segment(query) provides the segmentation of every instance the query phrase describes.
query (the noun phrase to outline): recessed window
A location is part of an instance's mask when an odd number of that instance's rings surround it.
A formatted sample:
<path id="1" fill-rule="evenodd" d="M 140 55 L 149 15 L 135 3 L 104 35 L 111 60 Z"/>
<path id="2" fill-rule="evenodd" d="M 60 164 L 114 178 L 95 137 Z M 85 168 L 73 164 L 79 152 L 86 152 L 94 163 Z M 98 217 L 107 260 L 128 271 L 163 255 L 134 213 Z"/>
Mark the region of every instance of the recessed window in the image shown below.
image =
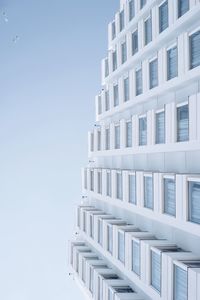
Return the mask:
<path id="1" fill-rule="evenodd" d="M 94 191 L 94 172 L 92 169 L 90 172 L 90 187 L 91 191 Z"/>
<path id="2" fill-rule="evenodd" d="M 146 4 L 147 0 L 140 0 L 140 9 L 142 9 Z"/>
<path id="3" fill-rule="evenodd" d="M 98 171 L 97 173 L 97 177 L 98 181 L 97 179 L 98 185 L 98 193 L 101 194 L 102 192 L 102 175 L 101 171 Z"/>
<path id="4" fill-rule="evenodd" d="M 84 188 L 87 189 L 87 169 L 84 169 Z"/>
<path id="5" fill-rule="evenodd" d="M 177 108 L 177 142 L 189 141 L 189 107 L 187 103 L 186 105 L 185 105 L 178 107 Z"/>
<path id="6" fill-rule="evenodd" d="M 129 77 L 128 77 L 124 79 L 124 102 L 126 102 L 130 99 L 129 84 Z"/>
<path id="7" fill-rule="evenodd" d="M 92 153 L 94 150 L 94 133 L 91 133 L 91 140 L 90 149 Z"/>
<path id="8" fill-rule="evenodd" d="M 127 60 L 127 46 L 126 42 L 125 42 L 121 44 L 121 61 L 123 65 Z"/>
<path id="9" fill-rule="evenodd" d="M 124 14 L 124 10 L 123 9 L 120 13 L 120 30 L 121 32 L 124 28 L 125 24 Z"/>
<path id="10" fill-rule="evenodd" d="M 147 145 L 147 118 L 146 116 L 144 117 L 139 118 L 139 145 L 142 146 Z"/>
<path id="11" fill-rule="evenodd" d="M 106 146 L 106 150 L 110 150 L 110 128 L 106 128 L 105 132 Z"/>
<path id="12" fill-rule="evenodd" d="M 86 232 L 87 223 L 86 225 L 87 222 L 86 219 L 87 221 L 86 217 L 86 213 L 87 212 L 83 211 L 83 231 Z"/>
<path id="13" fill-rule="evenodd" d="M 98 114 L 100 115 L 102 112 L 102 100 L 101 96 L 98 96 Z"/>
<path id="14" fill-rule="evenodd" d="M 98 130 L 97 133 L 97 150 L 100 151 L 101 149 L 101 130 Z"/>
<path id="15" fill-rule="evenodd" d="M 112 22 L 112 38 L 113 40 L 116 36 L 116 27 L 115 22 L 116 21 Z"/>
<path id="16" fill-rule="evenodd" d="M 129 203 L 135 204 L 137 203 L 136 198 L 136 178 L 135 174 L 130 174 L 129 177 Z"/>
<path id="17" fill-rule="evenodd" d="M 140 69 L 135 72 L 136 80 L 136 96 L 141 95 L 143 93 L 143 89 L 142 74 L 142 68 Z"/>
<path id="18" fill-rule="evenodd" d="M 111 197 L 111 172 L 107 172 L 107 173 L 106 177 L 107 176 L 106 180 L 107 178 L 106 183 L 107 181 L 106 195 L 110 197 Z"/>
<path id="19" fill-rule="evenodd" d="M 157 58 L 153 60 L 149 63 L 149 85 L 150 89 L 154 88 L 154 87 L 158 86 L 158 60 Z"/>
<path id="20" fill-rule="evenodd" d="M 101 219 L 99 219 L 98 222 L 98 242 L 101 246 L 103 243 L 103 224 Z"/>
<path id="21" fill-rule="evenodd" d="M 130 2 L 129 0 L 129 21 L 130 21 L 134 18 L 135 14 L 135 0 L 131 0 Z"/>
<path id="22" fill-rule="evenodd" d="M 93 239 L 94 237 L 94 219 L 92 215 L 90 215 L 90 235 Z"/>
<path id="23" fill-rule="evenodd" d="M 161 290 L 161 255 L 158 253 L 154 251 L 151 251 L 151 284 L 160 294 Z"/>
<path id="24" fill-rule="evenodd" d="M 137 30 L 133 32 L 132 35 L 132 55 L 136 54 L 138 51 L 138 30 Z"/>
<path id="25" fill-rule="evenodd" d="M 89 289 L 92 294 L 93 294 L 93 290 L 94 278 L 94 271 L 92 267 L 90 267 L 90 273 L 89 271 L 90 276 L 89 279 L 90 277 L 89 282 Z"/>
<path id="26" fill-rule="evenodd" d="M 125 261 L 125 238 L 124 233 L 120 232 L 118 232 L 118 258 L 123 264 Z"/>
<path id="27" fill-rule="evenodd" d="M 105 109 L 107 112 L 110 108 L 110 103 L 109 92 L 107 89 L 105 92 Z"/>
<path id="28" fill-rule="evenodd" d="M 113 230 L 112 225 L 108 225 L 107 230 L 108 230 L 107 234 L 108 232 L 108 250 L 112 255 L 113 249 Z"/>
<path id="29" fill-rule="evenodd" d="M 175 46 L 167 51 L 167 80 L 169 80 L 178 76 L 178 53 L 177 46 Z"/>
<path id="30" fill-rule="evenodd" d="M 188 199 L 189 215 L 188 217 L 189 221 L 194 222 L 192 223 L 200 224 L 200 182 L 190 181 L 188 183 L 189 186 L 188 191 Z"/>
<path id="31" fill-rule="evenodd" d="M 161 144 L 165 143 L 165 112 L 163 111 L 156 113 L 156 140 L 156 144 Z"/>
<path id="32" fill-rule="evenodd" d="M 164 213 L 165 213 L 172 216 L 176 216 L 176 194 L 175 179 L 171 178 L 164 178 Z"/>
<path id="33" fill-rule="evenodd" d="M 152 40 L 152 18 L 153 17 L 149 16 L 144 23 L 145 35 L 145 45 L 149 44 Z"/>
<path id="34" fill-rule="evenodd" d="M 153 180 L 152 176 L 144 176 L 144 207 L 146 208 L 153 209 L 154 205 L 153 204 Z"/>
<path id="35" fill-rule="evenodd" d="M 178 18 L 179 18 L 185 14 L 189 9 L 189 0 L 178 0 Z"/>
<path id="36" fill-rule="evenodd" d="M 198 66 L 200 66 L 200 30 L 190 36 L 189 40 L 190 52 L 190 69 L 192 69 Z"/>
<path id="37" fill-rule="evenodd" d="M 130 121 L 126 122 L 126 147 L 132 147 L 132 123 L 133 122 Z"/>
<path id="38" fill-rule="evenodd" d="M 119 104 L 119 94 L 118 85 L 117 84 L 113 86 L 113 90 L 114 102 L 114 107 L 118 106 Z"/>
<path id="39" fill-rule="evenodd" d="M 117 173 L 116 176 L 116 198 L 120 200 L 124 199 L 123 198 L 123 189 L 122 185 L 123 187 L 122 179 L 122 175 L 121 173 Z"/>
<path id="40" fill-rule="evenodd" d="M 159 31 L 160 33 L 164 31 L 168 26 L 168 1 L 165 1 L 159 8 Z"/>
<path id="41" fill-rule="evenodd" d="M 115 50 L 112 54 L 113 69 L 114 72 L 117 68 L 117 51 Z"/>
<path id="42" fill-rule="evenodd" d="M 118 126 L 115 126 L 115 149 L 120 149 L 120 125 L 116 125 Z"/>
<path id="43" fill-rule="evenodd" d="M 109 73 L 109 64 L 108 59 L 109 58 L 105 59 L 105 77 L 108 77 Z"/>
<path id="44" fill-rule="evenodd" d="M 139 242 L 133 241 L 132 242 L 132 271 L 138 275 L 139 277 L 140 275 L 140 246 Z"/>
<path id="45" fill-rule="evenodd" d="M 188 298 L 188 280 L 187 271 L 175 265 L 174 266 L 174 300 L 187 300 Z"/>

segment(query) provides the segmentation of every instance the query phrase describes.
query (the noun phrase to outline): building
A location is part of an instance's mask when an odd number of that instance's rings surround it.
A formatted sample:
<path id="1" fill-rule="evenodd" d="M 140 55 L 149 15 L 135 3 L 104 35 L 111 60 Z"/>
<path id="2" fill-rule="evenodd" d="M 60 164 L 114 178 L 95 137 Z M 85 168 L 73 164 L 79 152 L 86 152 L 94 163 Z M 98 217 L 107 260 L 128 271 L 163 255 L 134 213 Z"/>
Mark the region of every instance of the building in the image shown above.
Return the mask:
<path id="1" fill-rule="evenodd" d="M 83 169 L 83 201 L 77 209 L 77 236 L 70 244 L 70 262 L 75 278 L 89 299 L 104 300 L 141 299 L 166 300 L 200 300 L 200 294 L 200 0 L 121 0 L 119 10 L 108 27 L 108 55 L 102 62 L 102 90 L 96 97 L 96 124 L 88 135 L 89 159 L 88 166 Z"/>

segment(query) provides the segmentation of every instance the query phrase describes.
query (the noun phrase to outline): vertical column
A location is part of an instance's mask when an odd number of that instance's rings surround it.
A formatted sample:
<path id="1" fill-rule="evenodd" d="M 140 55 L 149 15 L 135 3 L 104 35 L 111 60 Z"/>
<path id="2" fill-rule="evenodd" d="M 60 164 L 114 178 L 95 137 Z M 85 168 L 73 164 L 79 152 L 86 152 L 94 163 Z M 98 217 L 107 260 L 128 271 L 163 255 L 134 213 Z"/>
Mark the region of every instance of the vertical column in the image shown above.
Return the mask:
<path id="1" fill-rule="evenodd" d="M 180 34 L 182 35 L 179 35 L 177 40 L 178 58 L 178 76 L 183 76 L 185 72 L 186 67 L 185 56 L 185 51 L 184 38 L 184 34 Z"/>
<path id="2" fill-rule="evenodd" d="M 159 33 L 159 23 L 158 19 L 159 21 L 158 16 L 158 7 L 157 5 L 153 7 L 151 12 L 152 16 L 152 40 L 154 41 L 157 37 Z"/>
<path id="3" fill-rule="evenodd" d="M 106 197 L 106 193 L 107 181 L 107 170 L 106 169 L 102 169 L 102 196 L 105 197 Z"/>
<path id="4" fill-rule="evenodd" d="M 126 124 L 124 119 L 121 119 L 120 122 L 120 147 L 121 149 L 125 149 L 126 145 Z"/>
<path id="5" fill-rule="evenodd" d="M 147 113 L 147 145 L 149 146 L 153 144 L 153 133 L 154 129 L 153 118 L 153 110 L 149 110 Z"/>
<path id="6" fill-rule="evenodd" d="M 119 105 L 122 105 L 124 102 L 124 92 L 123 79 L 121 76 L 118 81 L 119 96 Z"/>
<path id="7" fill-rule="evenodd" d="M 94 169 L 94 193 L 97 193 L 98 191 L 98 169 Z"/>
<path id="8" fill-rule="evenodd" d="M 144 205 L 144 173 L 143 171 L 139 171 L 137 172 L 136 173 L 136 189 L 137 205 L 139 207 L 143 207 Z"/>
<path id="9" fill-rule="evenodd" d="M 147 92 L 149 88 L 149 69 L 148 71 L 149 67 L 148 68 L 149 63 L 148 60 L 144 60 L 142 63 L 142 68 L 143 84 L 143 94 Z"/>
<path id="10" fill-rule="evenodd" d="M 129 175 L 128 171 L 124 171 L 122 172 L 123 184 L 123 200 L 124 202 L 128 202 L 128 173 Z"/>
<path id="11" fill-rule="evenodd" d="M 198 93 L 197 96 L 197 138 L 199 142 L 200 140 L 200 93 Z"/>
<path id="12" fill-rule="evenodd" d="M 165 112 L 166 120 L 165 119 L 166 127 L 166 144 L 174 143 L 176 140 L 176 128 L 175 124 L 176 110 L 175 103 L 168 103 L 170 104 L 166 104 L 165 108 Z"/>
<path id="13" fill-rule="evenodd" d="M 105 143 L 105 135 L 106 135 L 105 131 L 106 131 L 105 127 L 105 123 L 101 124 L 101 149 L 103 152 L 106 148 Z"/>
<path id="14" fill-rule="evenodd" d="M 112 192 L 112 198 L 115 199 L 116 199 L 116 170 L 111 170 L 111 178 Z"/>
<path id="15" fill-rule="evenodd" d="M 115 147 L 115 127 L 114 123 L 111 123 L 110 126 L 110 148 L 112 151 Z"/>
<path id="16" fill-rule="evenodd" d="M 161 48 L 158 52 L 158 67 L 159 65 L 158 72 L 158 77 L 159 85 L 163 84 L 166 80 L 166 76 L 167 72 L 166 68 L 167 64 L 166 59 L 166 50 L 165 48 Z"/>
<path id="17" fill-rule="evenodd" d="M 132 118 L 132 136 L 133 146 L 134 148 L 138 147 L 139 143 L 139 122 L 138 115 L 134 115 Z"/>
<path id="18" fill-rule="evenodd" d="M 189 97 L 189 137 L 190 141 L 197 140 L 197 95 L 195 94 Z"/>
<path id="19" fill-rule="evenodd" d="M 154 173 L 153 176 L 153 190 L 154 206 L 154 211 L 155 213 L 159 213 L 159 202 L 162 201 L 162 198 L 159 197 L 159 173 Z"/>

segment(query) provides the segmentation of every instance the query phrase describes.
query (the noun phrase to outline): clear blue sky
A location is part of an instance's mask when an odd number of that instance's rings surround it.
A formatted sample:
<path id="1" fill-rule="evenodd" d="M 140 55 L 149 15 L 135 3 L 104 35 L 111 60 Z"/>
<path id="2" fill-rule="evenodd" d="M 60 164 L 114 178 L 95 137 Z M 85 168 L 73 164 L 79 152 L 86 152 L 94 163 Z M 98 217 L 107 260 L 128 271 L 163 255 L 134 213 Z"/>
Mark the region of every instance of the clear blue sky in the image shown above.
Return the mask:
<path id="1" fill-rule="evenodd" d="M 68 238 L 70 239 L 74 224 L 75 205 L 80 202 L 80 168 L 87 163 L 87 132 L 94 123 L 94 97 L 100 88 L 100 60 L 105 56 L 107 47 L 107 25 L 120 5 L 118 0 L 85 1 L 49 0 L 0 0 L 0 235 L 1 239 L 0 256 L 0 299 L 5 300 L 64 300 L 72 298 L 77 300 L 83 298 L 71 279 L 67 275 L 66 251 Z M 11 41 L 17 34 L 20 38 L 16 44 Z M 5 22 L 2 15 L 5 10 L 9 21 Z"/>

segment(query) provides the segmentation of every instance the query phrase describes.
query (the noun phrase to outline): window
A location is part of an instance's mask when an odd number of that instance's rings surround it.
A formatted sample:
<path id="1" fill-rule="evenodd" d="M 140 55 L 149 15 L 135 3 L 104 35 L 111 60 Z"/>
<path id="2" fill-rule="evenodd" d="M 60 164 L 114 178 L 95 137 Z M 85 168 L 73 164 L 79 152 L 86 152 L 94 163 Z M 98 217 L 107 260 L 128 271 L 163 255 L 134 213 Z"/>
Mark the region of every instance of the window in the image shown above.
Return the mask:
<path id="1" fill-rule="evenodd" d="M 100 218 L 98 221 L 98 242 L 101 246 L 103 243 L 103 226 L 102 221 Z"/>
<path id="2" fill-rule="evenodd" d="M 188 104 L 181 106 L 177 108 L 177 140 L 178 142 L 187 141 L 189 140 L 189 108 Z"/>
<path id="3" fill-rule="evenodd" d="M 185 14 L 189 9 L 189 0 L 178 0 L 178 18 L 179 18 Z"/>
<path id="4" fill-rule="evenodd" d="M 125 42 L 121 44 L 121 61 L 123 65 L 127 60 L 127 46 L 126 42 Z"/>
<path id="5" fill-rule="evenodd" d="M 140 246 L 139 242 L 133 241 L 132 242 L 132 271 L 138 275 L 139 277 L 140 275 Z"/>
<path id="6" fill-rule="evenodd" d="M 118 258 L 123 264 L 125 261 L 125 238 L 123 233 L 122 232 L 118 232 Z"/>
<path id="7" fill-rule="evenodd" d="M 164 31 L 168 26 L 168 1 L 165 1 L 159 8 L 159 31 L 160 33 Z"/>
<path id="8" fill-rule="evenodd" d="M 164 213 L 165 213 L 172 216 L 176 216 L 176 195 L 175 180 L 172 178 L 164 178 Z"/>
<path id="9" fill-rule="evenodd" d="M 145 36 L 145 45 L 149 44 L 152 40 L 152 19 L 150 15 L 146 20 L 144 24 Z"/>
<path id="10" fill-rule="evenodd" d="M 109 90 L 105 91 L 105 109 L 107 112 L 110 108 L 110 102 L 109 95 L 109 91 L 107 91 Z"/>
<path id="11" fill-rule="evenodd" d="M 174 300 L 187 300 L 188 298 L 188 284 L 187 271 L 175 265 L 174 268 Z"/>
<path id="12" fill-rule="evenodd" d="M 172 48 L 167 51 L 167 80 L 169 80 L 173 78 L 178 76 L 178 55 L 177 46 L 176 46 Z"/>
<path id="13" fill-rule="evenodd" d="M 165 112 L 163 111 L 156 113 L 156 139 L 155 143 L 157 144 L 161 144 L 165 143 Z"/>
<path id="14" fill-rule="evenodd" d="M 146 117 L 142 117 L 140 118 L 139 119 L 139 145 L 142 146 L 147 145 L 147 119 Z"/>
<path id="15" fill-rule="evenodd" d="M 118 84 L 114 85 L 113 89 L 114 103 L 114 107 L 119 105 L 119 98 L 118 85 L 116 85 Z"/>
<path id="16" fill-rule="evenodd" d="M 190 69 L 192 69 L 198 66 L 200 66 L 200 30 L 190 36 L 189 40 L 190 50 Z"/>
<path id="17" fill-rule="evenodd" d="M 140 9 L 142 9 L 146 4 L 147 0 L 140 0 Z"/>
<path id="18" fill-rule="evenodd" d="M 99 130 L 98 129 L 97 134 L 98 144 L 97 142 L 98 146 L 97 144 L 98 147 L 97 148 L 99 152 L 101 149 L 101 130 Z"/>
<path id="19" fill-rule="evenodd" d="M 92 215 L 90 215 L 90 235 L 93 239 L 94 237 L 94 220 Z"/>
<path id="20" fill-rule="evenodd" d="M 128 101 L 130 97 L 129 88 L 129 77 L 128 77 L 124 79 L 124 102 Z"/>
<path id="21" fill-rule="evenodd" d="M 83 211 L 83 231 L 86 232 L 86 226 L 87 228 L 86 223 L 86 213 L 87 212 Z"/>
<path id="22" fill-rule="evenodd" d="M 143 89 L 142 76 L 142 69 L 138 69 L 140 70 L 137 70 L 135 74 L 136 74 L 136 96 L 137 96 L 143 93 Z"/>
<path id="23" fill-rule="evenodd" d="M 82 279 L 84 283 L 85 281 L 85 277 L 86 273 L 85 266 L 85 260 L 82 260 Z"/>
<path id="24" fill-rule="evenodd" d="M 115 50 L 112 54 L 113 69 L 114 72 L 117 68 L 117 51 Z"/>
<path id="25" fill-rule="evenodd" d="M 111 173 L 109 172 L 107 172 L 107 187 L 106 192 L 107 196 L 111 197 Z"/>
<path id="26" fill-rule="evenodd" d="M 133 32 L 132 35 L 132 55 L 136 54 L 138 51 L 138 30 L 137 30 Z"/>
<path id="27" fill-rule="evenodd" d="M 151 209 L 153 209 L 153 180 L 152 176 L 144 176 L 144 207 Z"/>
<path id="28" fill-rule="evenodd" d="M 91 133 L 91 140 L 90 149 L 92 153 L 94 150 L 94 133 Z"/>
<path id="29" fill-rule="evenodd" d="M 117 199 L 122 200 L 123 196 L 122 180 L 122 175 L 121 173 L 117 173 L 116 176 L 116 195 Z"/>
<path id="30" fill-rule="evenodd" d="M 84 188 L 87 189 L 87 169 L 84 169 Z"/>
<path id="31" fill-rule="evenodd" d="M 101 194 L 102 192 L 102 175 L 101 171 L 98 171 L 97 176 L 98 174 L 98 193 Z"/>
<path id="32" fill-rule="evenodd" d="M 124 28 L 125 23 L 124 16 L 124 11 L 123 9 L 120 13 L 120 33 Z"/>
<path id="33" fill-rule="evenodd" d="M 150 89 L 154 88 L 154 87 L 158 86 L 158 60 L 157 58 L 155 59 L 149 63 L 149 81 L 150 79 L 149 85 Z"/>
<path id="34" fill-rule="evenodd" d="M 115 22 L 116 21 L 112 22 L 112 38 L 113 40 L 116 36 L 116 29 Z"/>
<path id="35" fill-rule="evenodd" d="M 156 251 L 151 251 L 151 284 L 160 294 L 161 290 L 161 256 L 160 254 L 155 252 Z"/>
<path id="36" fill-rule="evenodd" d="M 126 147 L 132 147 L 132 123 L 133 122 L 130 121 L 126 122 Z"/>
<path id="37" fill-rule="evenodd" d="M 136 204 L 136 176 L 132 174 L 130 175 L 129 176 L 129 202 L 133 204 Z"/>
<path id="38" fill-rule="evenodd" d="M 101 96 L 98 96 L 98 114 L 100 115 L 102 112 L 102 101 Z"/>
<path id="39" fill-rule="evenodd" d="M 110 150 L 110 128 L 106 128 L 105 134 L 106 142 L 106 150 Z"/>
<path id="40" fill-rule="evenodd" d="M 89 288 L 90 291 L 93 295 L 93 286 L 94 280 L 93 275 L 94 275 L 92 267 L 90 267 L 90 273 Z"/>
<path id="41" fill-rule="evenodd" d="M 135 0 L 131 0 L 130 2 L 129 0 L 129 21 L 130 21 L 134 18 L 135 14 Z"/>
<path id="42" fill-rule="evenodd" d="M 105 77 L 108 77 L 109 73 L 109 64 L 108 59 L 109 58 L 105 59 Z"/>
<path id="43" fill-rule="evenodd" d="M 91 191 L 94 191 L 94 172 L 92 169 L 90 172 L 90 187 Z"/>
<path id="44" fill-rule="evenodd" d="M 112 255 L 113 249 L 113 230 L 112 225 L 108 225 L 108 250 Z"/>
<path id="45" fill-rule="evenodd" d="M 189 190 L 188 196 L 189 204 L 188 202 L 189 210 L 189 221 L 193 222 L 194 223 L 200 224 L 200 182 L 194 181 L 189 181 L 189 187 L 188 192 Z"/>
<path id="46" fill-rule="evenodd" d="M 120 126 L 118 125 L 116 126 L 115 127 L 115 149 L 120 149 Z"/>

